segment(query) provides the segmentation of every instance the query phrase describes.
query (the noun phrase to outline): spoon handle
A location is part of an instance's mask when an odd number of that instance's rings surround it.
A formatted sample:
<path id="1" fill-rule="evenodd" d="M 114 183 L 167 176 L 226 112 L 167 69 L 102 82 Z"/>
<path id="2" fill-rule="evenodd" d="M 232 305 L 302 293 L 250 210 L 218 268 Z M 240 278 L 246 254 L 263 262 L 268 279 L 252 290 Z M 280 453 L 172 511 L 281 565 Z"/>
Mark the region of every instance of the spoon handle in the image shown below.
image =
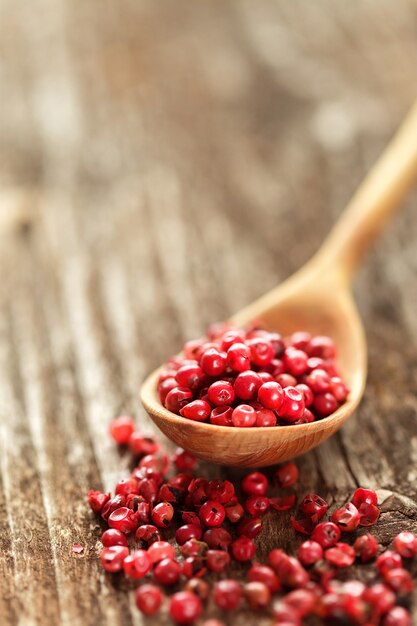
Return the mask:
<path id="1" fill-rule="evenodd" d="M 327 266 L 337 267 L 348 282 L 365 252 L 389 217 L 398 207 L 417 177 L 417 101 L 404 120 L 401 126 L 391 141 L 354 195 L 340 218 L 326 239 L 315 260 Z"/>

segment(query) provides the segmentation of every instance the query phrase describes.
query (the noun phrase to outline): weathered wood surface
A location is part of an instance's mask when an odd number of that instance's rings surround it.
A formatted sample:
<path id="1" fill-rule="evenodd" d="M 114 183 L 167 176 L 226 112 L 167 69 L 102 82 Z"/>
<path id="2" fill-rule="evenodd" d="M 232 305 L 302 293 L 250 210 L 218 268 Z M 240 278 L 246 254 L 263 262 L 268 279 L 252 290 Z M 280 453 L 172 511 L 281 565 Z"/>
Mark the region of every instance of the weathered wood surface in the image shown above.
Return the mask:
<path id="1" fill-rule="evenodd" d="M 130 596 L 100 572 L 97 563 L 99 526 L 85 507 L 85 495 L 90 486 L 110 488 L 129 464 L 107 439 L 108 421 L 121 411 L 133 412 L 146 429 L 152 428 L 137 400 L 138 386 L 144 375 L 212 320 L 221 319 L 284 279 L 314 252 L 356 186 L 383 147 L 416 94 L 417 6 L 410 0 L 373 0 L 357 3 L 326 0 L 278 2 L 264 0 L 177 2 L 123 1 L 118 3 L 33 0 L 27 4 L 3 0 L 0 9 L 0 180 L 1 186 L 0 285 L 0 621 L 2 625 L 139 625 L 141 621 Z M 370 372 L 366 396 L 356 416 L 333 439 L 299 461 L 303 477 L 300 492 L 312 489 L 341 503 L 357 484 L 385 489 L 383 511 L 376 533 L 385 546 L 398 529 L 417 529 L 416 481 L 417 339 L 417 225 L 414 195 L 360 272 L 355 286 L 369 341 Z M 285 515 L 270 518 L 259 549 L 295 543 Z M 85 546 L 84 554 L 76 557 L 71 549 L 74 542 Z M 245 624 L 258 621 L 247 615 L 241 618 Z"/>

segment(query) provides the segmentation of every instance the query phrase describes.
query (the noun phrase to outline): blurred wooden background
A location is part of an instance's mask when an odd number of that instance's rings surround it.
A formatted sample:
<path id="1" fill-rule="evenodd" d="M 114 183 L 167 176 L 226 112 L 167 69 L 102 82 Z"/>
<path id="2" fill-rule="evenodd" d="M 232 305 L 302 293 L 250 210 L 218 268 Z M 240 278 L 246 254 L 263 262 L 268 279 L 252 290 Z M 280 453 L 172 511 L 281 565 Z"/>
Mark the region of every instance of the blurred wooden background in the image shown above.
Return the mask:
<path id="1" fill-rule="evenodd" d="M 35 0 L 29 3 L 0 0 L 0 466 L 0 621 L 3 626 L 72 625 L 136 626 L 142 623 L 129 595 L 119 589 L 97 568 L 99 526 L 84 505 L 88 488 L 111 487 L 128 465 L 107 438 L 107 422 L 120 411 L 133 412 L 147 429 L 152 429 L 137 401 L 138 387 L 145 374 L 211 321 L 221 319 L 284 279 L 313 253 L 416 96 L 417 38 L 417 4 L 409 0 L 331 1 L 205 0 L 198 2 Z M 376 534 L 385 546 L 397 529 L 416 529 L 417 393 L 417 226 L 415 193 L 361 270 L 355 286 L 369 341 L 370 371 L 366 397 L 357 414 L 336 437 L 300 461 L 303 476 L 300 493 L 312 489 L 340 504 L 358 484 L 382 488 L 383 512 Z M 259 549 L 295 543 L 286 516 L 270 517 Z M 259 618 L 242 615 L 228 623 L 259 623 Z M 71 552 L 74 542 L 86 547 L 82 556 Z"/>

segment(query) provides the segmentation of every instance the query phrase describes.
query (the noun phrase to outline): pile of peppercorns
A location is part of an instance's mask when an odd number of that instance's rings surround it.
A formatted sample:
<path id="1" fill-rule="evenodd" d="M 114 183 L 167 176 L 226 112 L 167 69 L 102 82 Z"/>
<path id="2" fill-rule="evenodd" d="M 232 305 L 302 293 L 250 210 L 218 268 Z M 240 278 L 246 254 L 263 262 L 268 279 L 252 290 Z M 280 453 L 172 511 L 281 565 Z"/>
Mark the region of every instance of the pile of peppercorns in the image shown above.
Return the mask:
<path id="1" fill-rule="evenodd" d="M 395 536 L 392 550 L 382 551 L 374 536 L 368 532 L 352 538 L 358 528 L 372 526 L 379 518 L 377 495 L 373 490 L 358 488 L 344 507 L 333 512 L 329 520 L 325 519 L 328 507 L 326 501 L 316 494 L 308 494 L 301 501 L 291 520 L 295 530 L 306 536 L 294 557 L 279 548 L 271 550 L 265 565 L 255 561 L 256 548 L 254 540 L 263 530 L 263 517 L 268 510 L 287 511 L 295 507 L 296 497 L 293 488 L 298 479 L 298 467 L 290 461 L 275 469 L 271 481 L 263 473 L 254 471 L 245 476 L 241 482 L 239 495 L 229 480 L 209 480 L 195 475 L 197 460 L 185 450 L 178 449 L 170 459 L 153 437 L 146 437 L 135 431 L 133 419 L 120 416 L 111 423 L 111 436 L 120 445 L 127 445 L 140 460 L 129 476 L 116 483 L 115 495 L 90 490 L 88 498 L 91 508 L 108 526 L 101 538 L 103 546 L 100 557 L 103 568 L 110 573 L 123 572 L 129 580 L 143 582 L 135 591 L 137 608 L 145 615 L 155 615 L 162 609 L 166 590 L 175 590 L 169 597 L 169 614 L 176 625 L 192 624 L 200 618 L 210 598 L 220 610 L 229 613 L 245 605 L 250 609 L 271 615 L 276 626 L 301 626 L 311 615 L 331 625 L 346 624 L 361 626 L 411 626 L 411 616 L 404 606 L 413 588 L 412 578 L 403 563 L 417 554 L 417 537 L 408 531 Z M 375 561 L 368 586 L 358 580 L 348 580 L 349 567 L 356 563 L 367 563 Z M 245 583 L 239 582 L 227 573 L 232 560 L 247 567 Z M 203 626 L 225 626 L 218 619 L 208 619 Z M 210 585 L 205 578 L 209 571 L 217 581 Z M 167 542 L 165 532 L 175 536 L 175 543 Z"/>
<path id="2" fill-rule="evenodd" d="M 243 427 L 267 427 L 294 424 L 304 424 L 326 417 L 335 412 L 348 396 L 348 389 L 339 374 L 336 364 L 336 348 L 331 338 L 324 336 L 312 336 L 309 332 L 299 331 L 284 339 L 276 332 L 271 332 L 255 326 L 247 330 L 222 323 L 209 327 L 207 338 L 186 342 L 181 356 L 174 356 L 165 365 L 159 376 L 157 389 L 161 403 L 170 411 L 191 420 L 222 426 Z"/>

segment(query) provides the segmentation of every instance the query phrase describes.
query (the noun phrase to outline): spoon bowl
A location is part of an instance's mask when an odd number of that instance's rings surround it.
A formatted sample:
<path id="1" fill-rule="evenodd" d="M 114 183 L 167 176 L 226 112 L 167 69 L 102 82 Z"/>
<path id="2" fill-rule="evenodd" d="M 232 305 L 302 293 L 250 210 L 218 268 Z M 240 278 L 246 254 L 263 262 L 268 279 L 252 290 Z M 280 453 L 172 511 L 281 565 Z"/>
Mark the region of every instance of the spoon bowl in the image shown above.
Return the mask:
<path id="1" fill-rule="evenodd" d="M 397 207 L 414 181 L 417 171 L 417 105 L 415 105 L 391 143 L 360 187 L 319 251 L 311 261 L 281 285 L 237 313 L 231 320 L 232 324 L 244 326 L 254 320 L 260 320 L 271 330 L 286 336 L 298 330 L 306 330 L 315 335 L 329 335 L 337 346 L 339 370 L 350 391 L 347 401 L 328 417 L 306 424 L 270 427 L 234 428 L 197 422 L 175 415 L 162 406 L 157 393 L 157 381 L 161 368 L 152 373 L 142 386 L 141 397 L 142 403 L 154 422 L 167 437 L 200 458 L 219 464 L 248 467 L 260 467 L 284 461 L 312 449 L 336 432 L 355 411 L 363 395 L 367 372 L 367 354 L 365 337 L 360 318 L 350 292 L 351 277 L 361 257 L 384 223 Z"/>

